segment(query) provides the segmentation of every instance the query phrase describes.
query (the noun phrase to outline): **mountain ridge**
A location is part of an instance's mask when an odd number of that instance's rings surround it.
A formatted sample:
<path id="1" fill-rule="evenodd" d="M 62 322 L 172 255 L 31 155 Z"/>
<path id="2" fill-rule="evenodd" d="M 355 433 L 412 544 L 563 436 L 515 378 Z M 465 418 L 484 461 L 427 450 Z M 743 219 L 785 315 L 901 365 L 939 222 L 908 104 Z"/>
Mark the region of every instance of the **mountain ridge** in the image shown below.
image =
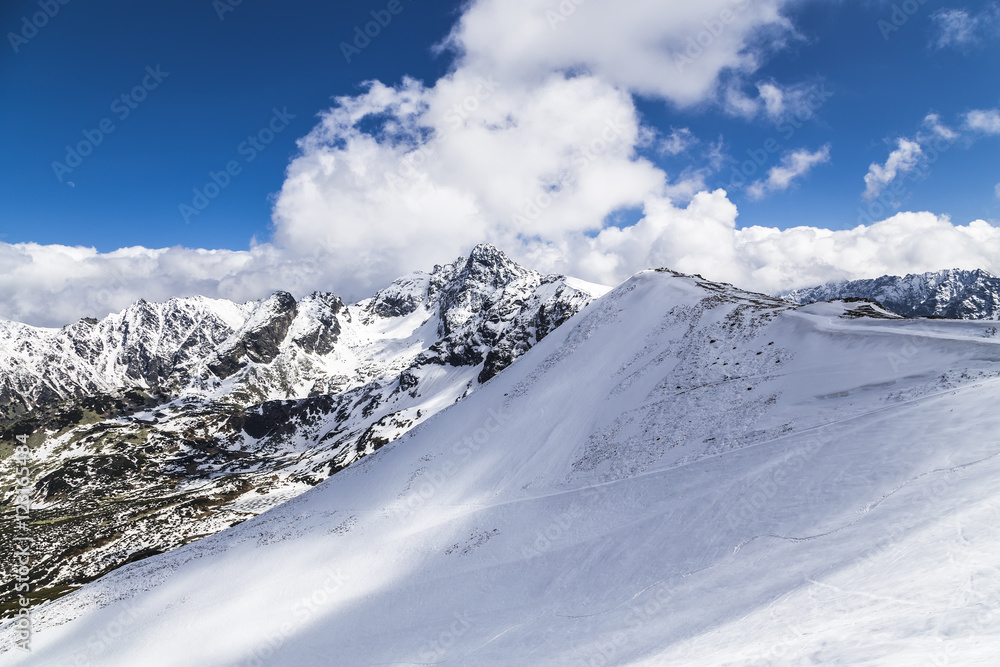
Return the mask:
<path id="1" fill-rule="evenodd" d="M 477 246 L 466 258 L 401 277 L 369 299 L 348 305 L 331 292 L 317 292 L 297 300 L 285 291 L 245 304 L 196 297 L 151 304 L 142 299 L 119 313 L 53 330 L 0 323 L 0 394 L 8 404 L 0 424 L 0 449 L 20 435 L 31 437 L 37 464 L 33 482 L 37 542 L 44 551 L 32 570 L 40 591 L 80 584 L 140 555 L 167 550 L 242 521 L 285 501 L 389 443 L 434 414 L 469 395 L 589 303 L 594 296 L 560 276 L 545 276 L 517 265 L 493 247 Z M 4 493 L 0 527 L 12 522 L 11 493 Z M 0 458 L 0 481 L 14 478 L 11 461 Z M 0 609 L 10 593 L 9 584 L 0 588 Z M 14 546 L 3 544 L 0 558 Z"/>
<path id="2" fill-rule="evenodd" d="M 987 322 L 886 318 L 865 303 L 839 301 L 802 306 L 668 271 L 646 271 L 597 299 L 473 394 L 288 503 L 198 542 L 130 564 L 36 611 L 35 658 L 42 661 L 88 660 L 99 664 L 327 664 L 333 655 L 343 664 L 618 665 L 800 663 L 917 664 L 939 654 L 962 664 L 993 664 L 998 630 L 990 610 L 998 597 L 997 444 L 1000 348 Z M 88 644 L 87 637 L 114 623 L 115 641 Z M 0 656 L 3 665 L 29 662 L 11 653 Z M 3 628 L 0 643 L 10 645 L 13 632 Z"/>
<path id="3" fill-rule="evenodd" d="M 933 272 L 900 276 L 886 275 L 872 279 L 830 282 L 824 285 L 785 292 L 781 297 L 800 304 L 847 298 L 863 298 L 876 301 L 895 313 L 908 317 L 938 317 L 952 319 L 1000 320 L 1000 279 L 984 270 L 949 269 Z"/>

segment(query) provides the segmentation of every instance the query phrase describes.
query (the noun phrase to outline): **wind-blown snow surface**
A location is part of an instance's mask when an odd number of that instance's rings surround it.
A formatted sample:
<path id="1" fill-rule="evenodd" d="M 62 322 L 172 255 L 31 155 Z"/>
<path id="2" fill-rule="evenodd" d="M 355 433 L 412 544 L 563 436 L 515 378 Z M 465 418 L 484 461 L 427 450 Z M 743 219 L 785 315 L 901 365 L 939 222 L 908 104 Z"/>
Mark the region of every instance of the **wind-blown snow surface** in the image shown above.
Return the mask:
<path id="1" fill-rule="evenodd" d="M 1000 645 L 1000 435 L 1000 347 L 985 323 L 843 317 L 856 304 L 828 303 L 802 307 L 671 273 L 643 272 L 587 307 L 469 398 L 294 500 L 222 533 L 119 570 L 36 612 L 32 655 L 12 650 L 0 658 L 2 665 L 427 665 L 994 664 Z"/>

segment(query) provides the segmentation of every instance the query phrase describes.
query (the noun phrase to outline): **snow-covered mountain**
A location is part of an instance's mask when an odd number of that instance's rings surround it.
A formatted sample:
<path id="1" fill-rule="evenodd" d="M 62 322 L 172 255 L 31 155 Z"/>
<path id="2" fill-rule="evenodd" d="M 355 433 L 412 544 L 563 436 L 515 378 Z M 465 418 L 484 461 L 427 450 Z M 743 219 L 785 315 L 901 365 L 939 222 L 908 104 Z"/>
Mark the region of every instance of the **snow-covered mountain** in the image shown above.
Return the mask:
<path id="1" fill-rule="evenodd" d="M 272 510 L 205 539 L 124 567 L 36 611 L 32 654 L 5 653 L 0 664 L 201 665 L 562 665 L 933 664 L 994 665 L 1000 644 L 1000 480 L 1000 339 L 988 322 L 891 318 L 868 303 L 838 302 L 802 306 L 669 272 L 641 272 L 576 314 L 481 389 L 302 495 Z M 13 645 L 11 625 L 0 631 L 3 646 Z"/>
<path id="2" fill-rule="evenodd" d="M 861 298 L 876 301 L 895 313 L 908 317 L 940 317 L 954 319 L 1000 320 L 1000 279 L 982 270 L 970 271 L 954 269 L 902 277 L 896 276 L 884 276 L 875 279 L 835 282 L 816 287 L 792 291 L 781 296 L 795 303 L 808 303 L 848 298 Z"/>
<path id="3" fill-rule="evenodd" d="M 38 328 L 0 320 L 0 404 L 10 415 L 52 401 L 132 388 L 150 390 L 173 397 L 199 395 L 247 405 L 266 400 L 314 396 L 359 386 L 383 375 L 386 366 L 394 364 L 404 371 L 422 351 L 421 364 L 477 365 L 489 360 L 482 370 L 484 382 L 591 298 L 588 289 L 606 289 L 554 276 L 546 277 L 517 265 L 492 246 L 480 245 L 466 259 L 401 278 L 372 298 L 349 307 L 331 293 L 315 293 L 297 302 L 290 294 L 281 291 L 262 301 L 241 304 L 200 297 L 172 299 L 164 303 L 139 302 L 100 321 L 86 318 L 61 329 Z"/>
<path id="4" fill-rule="evenodd" d="M 202 298 L 176 299 L 158 305 L 141 301 L 100 321 L 84 320 L 62 329 L 38 329 L 12 323 L 0 323 L 0 385 L 8 413 L 0 423 L 0 442 L 7 447 L 18 434 L 30 436 L 34 452 L 32 535 L 38 554 L 31 566 L 36 595 L 55 595 L 132 560 L 173 548 L 244 520 L 297 495 L 476 390 L 607 288 L 523 269 L 491 246 L 479 246 L 468 256 L 432 271 L 403 277 L 371 298 L 349 306 L 332 294 L 319 293 L 297 300 L 282 291 L 262 301 L 240 304 Z M 0 529 L 13 526 L 14 462 L 0 459 L 4 495 Z M 0 612 L 12 598 L 13 582 L 6 578 L 0 586 Z M 8 563 L 16 544 L 0 543 L 0 559 Z"/>

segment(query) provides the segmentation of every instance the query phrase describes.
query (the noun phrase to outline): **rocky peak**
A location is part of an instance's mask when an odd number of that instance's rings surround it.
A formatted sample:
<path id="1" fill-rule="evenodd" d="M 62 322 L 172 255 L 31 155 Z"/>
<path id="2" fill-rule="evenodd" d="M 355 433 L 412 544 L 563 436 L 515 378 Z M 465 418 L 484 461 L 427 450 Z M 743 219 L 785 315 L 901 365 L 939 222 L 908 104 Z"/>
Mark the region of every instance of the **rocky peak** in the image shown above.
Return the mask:
<path id="1" fill-rule="evenodd" d="M 254 310 L 246 324 L 223 347 L 208 365 L 209 370 L 221 379 L 225 379 L 244 367 L 250 362 L 264 364 L 270 363 L 278 356 L 281 344 L 285 339 L 298 312 L 296 299 L 286 292 L 280 290 L 264 301 Z"/>
<path id="2" fill-rule="evenodd" d="M 487 310 L 506 288 L 518 282 L 530 283 L 532 289 L 542 282 L 542 276 L 515 263 L 502 252 L 491 245 L 478 244 L 467 258 L 461 258 L 456 264 L 462 267 L 448 282 L 441 291 L 440 310 L 442 334 L 446 336 L 459 328 L 475 313 Z"/>
<path id="3" fill-rule="evenodd" d="M 430 276 L 423 272 L 417 272 L 400 278 L 368 300 L 361 302 L 362 309 L 369 314 L 384 318 L 404 317 L 413 313 L 419 307 L 427 301 Z M 435 266 L 435 272 L 442 268 Z"/>
<path id="4" fill-rule="evenodd" d="M 330 292 L 316 292 L 304 298 L 298 305 L 298 315 L 293 333 L 292 342 L 306 352 L 321 355 L 330 354 L 342 330 L 338 316 L 343 316 L 349 321 L 350 317 L 345 305 L 339 297 Z"/>

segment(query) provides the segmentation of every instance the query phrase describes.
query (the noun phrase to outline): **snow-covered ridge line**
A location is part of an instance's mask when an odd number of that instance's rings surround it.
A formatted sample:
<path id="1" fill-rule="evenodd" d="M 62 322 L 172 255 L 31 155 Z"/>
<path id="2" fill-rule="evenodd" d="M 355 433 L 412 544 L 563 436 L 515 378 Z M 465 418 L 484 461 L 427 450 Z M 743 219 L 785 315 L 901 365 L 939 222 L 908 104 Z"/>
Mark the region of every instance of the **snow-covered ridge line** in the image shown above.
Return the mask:
<path id="1" fill-rule="evenodd" d="M 491 332 L 502 338 L 504 329 L 525 299 L 548 289 L 549 299 L 568 298 L 575 309 L 592 297 L 585 286 L 573 287 L 562 276 L 545 277 L 516 265 L 493 247 L 482 245 L 450 264 L 401 278 L 373 297 L 348 306 L 332 293 L 316 292 L 298 301 L 284 291 L 263 300 L 241 304 L 203 297 L 175 298 L 159 304 L 140 301 L 99 321 L 89 317 L 59 329 L 45 329 L 0 320 L 0 403 L 10 413 L 51 401 L 128 388 L 154 389 L 173 397 L 192 395 L 216 398 L 226 396 L 245 404 L 276 398 L 298 398 L 341 390 L 373 380 L 380 368 L 397 356 L 401 371 L 408 365 L 406 350 L 429 348 L 440 338 L 476 329 L 488 339 Z M 432 329 L 423 332 L 419 327 L 435 318 Z M 495 322 L 480 321 L 486 312 Z M 515 353 L 516 342 L 506 341 Z"/>
<path id="2" fill-rule="evenodd" d="M 902 276 L 884 276 L 874 279 L 833 282 L 820 286 L 796 290 L 780 295 L 798 304 L 847 298 L 863 298 L 876 301 L 895 313 L 908 317 L 940 317 L 954 319 L 1000 320 L 1000 278 L 982 270 L 968 270 L 953 269 Z"/>

